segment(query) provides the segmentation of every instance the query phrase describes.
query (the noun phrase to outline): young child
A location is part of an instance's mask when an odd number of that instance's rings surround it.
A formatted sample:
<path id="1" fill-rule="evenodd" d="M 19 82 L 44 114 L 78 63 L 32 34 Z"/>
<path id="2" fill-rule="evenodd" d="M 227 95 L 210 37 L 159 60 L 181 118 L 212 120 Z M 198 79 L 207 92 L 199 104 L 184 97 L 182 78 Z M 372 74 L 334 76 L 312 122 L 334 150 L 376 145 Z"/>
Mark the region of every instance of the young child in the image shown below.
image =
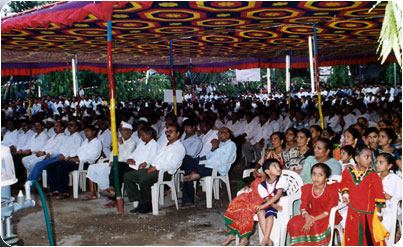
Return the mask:
<path id="1" fill-rule="evenodd" d="M 277 204 L 282 195 L 287 191 L 288 185 L 287 180 L 281 176 L 281 166 L 278 160 L 274 159 L 267 159 L 263 164 L 263 171 L 266 175 L 266 179 L 261 183 L 259 184 L 258 188 L 259 196 L 266 200 L 262 204 L 254 206 L 257 212 L 259 224 L 264 234 L 264 237 L 261 244 L 262 246 L 269 245 L 273 245 L 273 244 L 270 238 L 270 235 L 274 221 L 274 217 L 278 217 L 276 216 L 279 209 L 281 212 L 281 206 Z"/>
<path id="2" fill-rule="evenodd" d="M 327 184 L 328 179 L 332 173 L 330 169 L 325 163 L 316 163 L 311 169 L 311 175 L 313 184 L 306 184 L 301 187 L 301 206 L 300 208 L 301 214 L 294 217 L 288 222 L 287 228 L 290 235 L 291 243 L 292 246 L 323 246 L 328 244 L 330 239 L 329 222 L 329 215 L 332 207 L 337 206 L 339 195 L 338 196 L 339 183 Z M 336 216 L 335 223 L 338 224 L 342 217 L 337 213 Z"/>
<path id="3" fill-rule="evenodd" d="M 391 208 L 393 203 L 402 199 L 402 179 L 394 173 L 389 171 L 397 172 L 398 168 L 395 162 L 395 159 L 392 154 L 387 153 L 383 153 L 378 156 L 376 164 L 376 168 L 379 173 L 381 180 L 382 178 L 383 189 L 386 201 L 386 207 L 382 209 L 382 225 L 392 234 L 396 233 L 392 232 L 394 224 L 397 223 L 390 220 L 393 215 L 397 212 Z M 386 244 L 390 246 L 396 244 L 390 239 L 386 240 Z M 400 218 L 401 216 L 401 209 L 400 211 Z"/>
<path id="4" fill-rule="evenodd" d="M 374 170 L 370 167 L 372 160 L 372 152 L 367 146 L 358 144 L 354 158 L 356 162 L 356 167 L 347 167 L 342 174 L 342 179 L 340 187 L 343 197 L 343 202 L 348 203 L 348 210 L 343 240 L 343 245 L 350 246 L 362 246 L 385 245 L 384 240 L 388 233 L 381 223 L 381 208 L 385 206 L 385 198 L 383 193 L 382 182 L 380 178 Z"/>
<path id="5" fill-rule="evenodd" d="M 351 145 L 346 145 L 341 148 L 340 156 L 340 160 L 339 161 L 342 166 L 342 170 L 344 170 L 346 166 L 351 165 L 355 166 L 355 162 L 353 158 L 355 150 L 354 149 Z"/>

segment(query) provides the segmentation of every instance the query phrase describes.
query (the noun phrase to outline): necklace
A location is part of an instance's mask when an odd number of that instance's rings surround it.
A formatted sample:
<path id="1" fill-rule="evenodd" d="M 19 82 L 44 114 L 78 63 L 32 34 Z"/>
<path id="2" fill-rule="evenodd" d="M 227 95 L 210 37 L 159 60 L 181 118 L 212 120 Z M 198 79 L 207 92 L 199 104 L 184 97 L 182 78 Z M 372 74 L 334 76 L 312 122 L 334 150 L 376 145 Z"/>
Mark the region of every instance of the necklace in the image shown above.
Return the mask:
<path id="1" fill-rule="evenodd" d="M 357 168 L 354 168 L 355 174 L 356 172 L 357 180 L 362 181 L 368 170 L 368 168 L 366 168 L 366 170 L 361 174 L 355 169 Z"/>
<path id="2" fill-rule="evenodd" d="M 321 192 L 317 195 L 315 195 L 314 190 L 314 186 L 312 186 L 312 194 L 313 198 L 319 198 L 323 193 L 326 187 L 326 184 L 325 184 Z"/>

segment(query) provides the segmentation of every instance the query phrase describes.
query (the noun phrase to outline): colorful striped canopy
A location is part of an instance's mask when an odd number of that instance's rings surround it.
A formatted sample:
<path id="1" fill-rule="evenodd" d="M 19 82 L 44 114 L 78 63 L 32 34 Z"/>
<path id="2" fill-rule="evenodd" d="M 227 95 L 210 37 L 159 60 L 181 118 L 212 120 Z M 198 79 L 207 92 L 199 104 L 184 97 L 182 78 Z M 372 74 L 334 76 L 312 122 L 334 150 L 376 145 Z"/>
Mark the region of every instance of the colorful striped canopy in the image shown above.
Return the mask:
<path id="1" fill-rule="evenodd" d="M 56 2 L 43 8 L 2 19 L 2 75 L 29 75 L 70 68 L 72 56 L 77 53 L 79 65 L 78 70 L 87 69 L 106 74 L 106 47 L 107 20 L 112 19 L 113 38 L 113 60 L 115 72 L 122 71 L 142 71 L 152 68 L 165 73 L 169 72 L 169 39 L 173 42 L 174 65 L 175 70 L 183 72 L 188 70 L 191 57 L 194 72 L 220 72 L 233 68 L 243 69 L 258 67 L 285 68 L 284 56 L 290 49 L 292 53 L 291 63 L 293 68 L 309 67 L 308 54 L 308 36 L 313 36 L 313 24 L 316 23 L 320 66 L 327 66 L 345 64 L 361 64 L 377 61 L 376 48 L 385 10 L 386 2 L 382 2 L 369 12 L 376 2 L 334 1 L 303 2 L 299 1 L 214 1 L 210 2 L 198 1 L 137 1 L 133 2 L 121 1 Z"/>

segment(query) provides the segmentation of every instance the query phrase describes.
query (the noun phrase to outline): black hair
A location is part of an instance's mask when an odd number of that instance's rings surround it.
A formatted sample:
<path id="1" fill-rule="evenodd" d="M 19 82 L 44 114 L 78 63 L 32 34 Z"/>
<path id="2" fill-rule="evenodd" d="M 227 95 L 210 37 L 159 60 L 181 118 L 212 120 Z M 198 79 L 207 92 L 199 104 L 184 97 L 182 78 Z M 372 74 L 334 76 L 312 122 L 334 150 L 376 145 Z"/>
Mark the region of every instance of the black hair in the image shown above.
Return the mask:
<path id="1" fill-rule="evenodd" d="M 146 127 L 141 129 L 145 134 L 150 136 L 153 138 L 151 139 L 156 139 L 156 133 L 155 129 L 150 126 L 148 126 Z"/>
<path id="2" fill-rule="evenodd" d="M 353 147 L 351 145 L 347 145 L 340 148 L 342 149 L 339 150 L 343 150 L 350 156 L 354 156 L 355 151 Z"/>
<path id="3" fill-rule="evenodd" d="M 383 122 L 388 126 L 390 127 L 391 126 L 391 122 L 389 120 L 383 119 L 379 121 L 378 124 L 381 122 Z"/>
<path id="4" fill-rule="evenodd" d="M 349 127 L 349 128 L 345 130 L 345 132 L 347 131 L 352 135 L 354 140 L 357 139 L 359 141 L 361 139 L 361 135 L 359 131 L 356 129 L 352 127 Z"/>
<path id="5" fill-rule="evenodd" d="M 369 147 L 363 144 L 359 144 L 359 146 L 358 144 L 355 150 L 355 155 L 353 156 L 358 156 L 365 150 L 369 150 L 371 151 Z"/>
<path id="6" fill-rule="evenodd" d="M 375 127 L 371 127 L 367 129 L 366 128 L 364 135 L 366 138 L 370 133 L 374 133 L 373 132 L 377 134 L 378 136 L 379 134 L 379 130 Z"/>
<path id="7" fill-rule="evenodd" d="M 313 128 L 317 131 L 321 133 L 322 132 L 322 128 L 318 125 L 312 125 L 308 128 Z"/>
<path id="8" fill-rule="evenodd" d="M 183 120 L 182 127 L 189 126 L 193 127 L 197 125 L 195 121 L 192 119 L 186 119 L 184 122 Z"/>
<path id="9" fill-rule="evenodd" d="M 273 135 L 277 135 L 280 139 L 280 140 L 284 140 L 283 141 L 282 147 L 285 148 L 286 144 L 285 141 L 285 137 L 284 133 L 280 132 L 275 132 L 271 134 L 270 138 L 270 140 Z"/>
<path id="10" fill-rule="evenodd" d="M 280 162 L 276 159 L 274 159 L 270 158 L 272 159 L 268 159 L 263 163 L 262 168 L 263 172 L 264 171 L 270 168 L 270 167 L 273 163 L 277 163 L 280 164 Z M 280 167 L 281 169 L 281 164 Z"/>
<path id="11" fill-rule="evenodd" d="M 395 172 L 397 172 L 399 168 L 396 163 L 396 159 L 395 158 L 392 154 L 388 153 L 382 153 L 378 155 L 379 156 L 377 157 L 382 156 L 386 159 L 388 164 L 392 164 L 392 167 L 389 169 Z"/>
<path id="12" fill-rule="evenodd" d="M 331 137 L 335 137 L 335 133 L 332 128 L 328 127 L 324 129 L 323 128 L 322 132 L 325 130 L 329 133 Z"/>
<path id="13" fill-rule="evenodd" d="M 304 134 L 307 137 L 305 138 L 309 138 L 310 139 L 308 145 L 308 147 L 312 148 L 311 147 L 313 146 L 312 141 L 312 137 L 311 133 L 308 129 L 304 128 L 303 128 L 299 130 L 298 129 L 298 133 L 300 132 Z"/>
<path id="14" fill-rule="evenodd" d="M 39 120 L 35 120 L 34 123 L 38 123 L 43 127 L 45 127 L 45 123 L 41 120 L 37 119 Z"/>
<path id="15" fill-rule="evenodd" d="M 96 136 L 97 132 L 97 128 L 93 125 L 88 125 L 83 129 L 85 130 L 86 129 L 90 129 L 94 131 Z"/>
<path id="16" fill-rule="evenodd" d="M 389 128 L 384 128 L 379 131 L 382 132 L 382 131 L 386 133 L 385 134 L 389 137 L 388 138 L 392 140 L 391 143 L 394 143 L 397 137 L 396 136 L 395 131 L 394 133 L 393 129 Z"/>
<path id="17" fill-rule="evenodd" d="M 291 127 L 289 128 L 284 132 L 287 133 L 290 129 L 294 134 L 294 136 L 296 136 L 298 132 L 298 129 L 294 128 L 295 127 Z"/>
<path id="18" fill-rule="evenodd" d="M 317 142 L 321 142 L 325 144 L 324 145 L 325 150 L 330 150 L 329 154 L 328 155 L 329 157 L 333 157 L 333 144 L 331 140 L 324 138 L 323 139 L 322 137 L 318 139 Z"/>
<path id="19" fill-rule="evenodd" d="M 331 170 L 328 165 L 327 165 L 324 163 L 316 163 L 316 164 L 312 166 L 311 171 L 311 176 L 312 174 L 314 169 L 316 168 L 320 168 L 324 171 L 326 178 L 329 178 L 331 175 Z"/>
<path id="20" fill-rule="evenodd" d="M 182 133 L 182 128 L 177 124 L 171 124 L 167 126 L 167 128 L 170 127 L 174 127 L 176 130 L 177 133 L 178 131 L 180 136 Z"/>

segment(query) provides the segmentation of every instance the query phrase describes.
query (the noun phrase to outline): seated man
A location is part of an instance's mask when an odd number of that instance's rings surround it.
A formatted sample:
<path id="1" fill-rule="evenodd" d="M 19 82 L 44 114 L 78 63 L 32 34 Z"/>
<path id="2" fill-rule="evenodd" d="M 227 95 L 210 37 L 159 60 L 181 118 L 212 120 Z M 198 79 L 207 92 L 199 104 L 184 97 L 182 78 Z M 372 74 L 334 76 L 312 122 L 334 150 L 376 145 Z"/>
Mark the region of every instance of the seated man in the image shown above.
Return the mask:
<path id="1" fill-rule="evenodd" d="M 64 131 L 65 127 L 62 125 L 61 121 L 57 121 L 54 125 L 54 127 L 55 135 L 51 136 L 48 140 L 45 146 L 40 147 L 40 151 L 38 151 L 30 155 L 25 157 L 22 159 L 22 163 L 29 173 L 33 170 L 34 166 L 39 162 L 45 159 L 45 158 L 48 159 L 55 156 L 60 154 L 61 152 L 61 147 L 65 139 L 65 136 Z M 46 131 L 45 129 L 44 132 Z"/>
<path id="2" fill-rule="evenodd" d="M 89 166 L 87 174 L 87 177 L 89 181 L 90 193 L 86 196 L 82 198 L 83 200 L 96 199 L 96 195 L 94 185 L 96 182 L 101 190 L 106 190 L 109 186 L 109 176 L 113 162 L 113 153 L 110 154 L 109 162 L 103 163 L 97 163 Z M 122 121 L 120 128 L 120 132 L 122 137 L 118 138 L 118 161 L 121 162 L 127 161 L 134 150 L 135 150 L 136 144 L 131 138 L 133 126 L 132 125 Z"/>
<path id="3" fill-rule="evenodd" d="M 5 134 L 1 143 L 1 145 L 8 146 L 12 152 L 16 152 L 16 149 L 18 140 L 19 132 L 17 128 L 17 123 L 15 120 L 11 119 L 8 119 L 6 127 L 7 131 Z"/>
<path id="4" fill-rule="evenodd" d="M 202 177 L 211 176 L 213 168 L 215 165 L 227 163 L 231 162 L 234 158 L 236 154 L 236 147 L 235 143 L 230 140 L 230 130 L 225 127 L 220 128 L 218 136 L 219 140 L 215 139 L 211 141 L 212 146 L 211 151 L 207 153 L 205 157 L 202 157 L 198 159 L 193 159 L 188 157 L 187 155 L 183 162 L 183 167 L 185 171 L 184 183 L 183 188 L 182 207 L 190 207 L 194 206 L 194 192 L 193 181 L 198 179 Z M 226 175 L 229 171 L 231 167 L 231 163 L 227 166 L 223 166 L 217 169 L 220 175 Z M 203 165 L 199 164 L 199 160 L 208 159 Z"/>
<path id="5" fill-rule="evenodd" d="M 88 162 L 89 163 L 93 163 L 100 157 L 102 150 L 102 145 L 100 141 L 96 138 L 96 134 L 97 130 L 94 126 L 88 126 L 85 130 L 85 134 L 87 138 L 82 144 L 75 155 L 73 153 L 71 157 L 67 157 L 63 160 L 58 161 L 51 164 L 47 167 L 48 176 L 50 185 L 50 190 L 53 196 L 57 196 L 57 200 L 64 199 L 70 197 L 68 184 L 69 180 L 69 172 L 73 171 L 78 169 L 80 161 Z"/>
<path id="6" fill-rule="evenodd" d="M 47 154 L 45 158 L 41 161 L 36 163 L 29 175 L 27 180 L 38 180 L 41 176 L 43 171 L 48 165 L 57 161 L 63 160 L 67 157 L 72 157 L 77 151 L 80 147 L 83 141 L 82 137 L 77 132 L 78 128 L 78 124 L 76 120 L 70 120 L 67 128 L 70 135 L 64 135 L 63 141 L 57 154 L 51 153 Z"/>
<path id="7" fill-rule="evenodd" d="M 132 154 L 128 158 L 125 162 L 119 162 L 118 164 L 119 168 L 118 171 L 119 189 L 122 185 L 123 181 L 123 177 L 125 173 L 141 169 L 148 168 L 153 160 L 157 155 L 160 148 L 156 140 L 156 132 L 150 125 L 143 130 L 139 130 L 139 135 L 142 140 Z M 115 185 L 114 173 L 112 169 L 109 175 L 109 188 L 104 191 L 103 195 L 109 195 L 110 202 L 103 206 L 110 208 L 116 207 L 117 203 L 115 195 L 116 190 Z"/>
<path id="8" fill-rule="evenodd" d="M 150 212 L 152 208 L 151 199 L 151 186 L 158 181 L 158 177 L 159 171 L 167 171 L 164 175 L 164 180 L 169 180 L 174 174 L 181 164 L 186 152 L 185 148 L 179 139 L 180 135 L 180 128 L 176 125 L 169 125 L 166 132 L 168 141 L 167 145 L 162 148 L 152 162 L 150 167 L 147 169 L 143 168 L 136 171 L 129 172 L 124 175 L 123 179 L 127 189 L 127 193 L 130 201 L 138 201 L 139 203 L 138 207 L 129 211 L 133 213 L 137 212 L 142 213 L 146 213 Z"/>
<path id="9" fill-rule="evenodd" d="M 193 120 L 189 119 L 186 119 L 182 124 L 184 131 L 180 139 L 186 150 L 186 155 L 188 155 L 191 157 L 196 157 L 200 152 L 203 146 L 201 139 L 196 135 L 196 124 Z"/>

